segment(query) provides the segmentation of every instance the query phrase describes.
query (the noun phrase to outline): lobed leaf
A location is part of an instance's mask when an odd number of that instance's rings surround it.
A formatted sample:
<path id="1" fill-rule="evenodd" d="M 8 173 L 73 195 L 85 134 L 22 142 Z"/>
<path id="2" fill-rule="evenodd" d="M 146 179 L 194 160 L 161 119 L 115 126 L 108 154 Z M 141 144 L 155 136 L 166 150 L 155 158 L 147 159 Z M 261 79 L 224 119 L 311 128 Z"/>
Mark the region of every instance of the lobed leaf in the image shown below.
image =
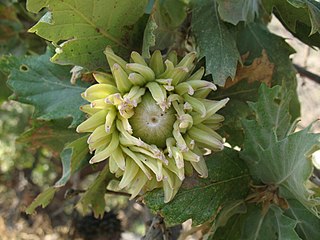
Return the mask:
<path id="1" fill-rule="evenodd" d="M 239 156 L 237 151 L 229 149 L 224 149 L 223 151 L 208 157 L 206 162 L 208 167 L 209 176 L 205 179 L 203 179 L 196 177 L 187 178 L 173 200 L 166 204 L 163 201 L 163 190 L 155 190 L 149 193 L 147 193 L 144 200 L 149 208 L 154 211 L 159 211 L 164 217 L 167 224 L 172 225 L 179 224 L 191 218 L 194 224 L 197 225 L 213 219 L 226 204 L 230 201 L 240 200 L 246 197 L 249 187 L 249 182 L 250 178 L 246 168 Z"/>
<path id="2" fill-rule="evenodd" d="M 52 58 L 53 62 L 65 65 L 65 64 L 78 65 L 90 69 L 94 69 L 105 66 L 107 62 L 103 53 L 104 49 L 108 46 L 112 47 L 115 52 L 120 55 L 127 56 L 133 49 L 140 48 L 140 30 L 138 20 L 142 17 L 148 0 L 135 1 L 125 0 L 120 1 L 114 0 L 48 0 L 44 1 L 34 0 L 28 0 L 27 5 L 27 9 L 33 12 L 37 12 L 44 7 L 48 8 L 49 10 L 36 25 L 32 27 L 29 31 L 34 32 L 41 37 L 54 43 L 59 46 L 57 52 Z"/>
<path id="3" fill-rule="evenodd" d="M 155 1 L 151 10 L 147 25 L 144 32 L 143 46 L 142 49 L 143 56 L 149 58 L 150 56 L 149 50 L 156 45 L 157 49 L 163 50 L 165 49 L 169 49 L 176 43 L 179 38 L 181 34 L 178 29 L 185 19 L 186 19 L 187 15 L 186 0 L 165 0 L 163 1 Z"/>
<path id="4" fill-rule="evenodd" d="M 42 206 L 42 208 L 45 208 L 51 201 L 55 194 L 57 190 L 57 189 L 53 187 L 50 187 L 38 195 L 34 201 L 30 204 L 26 210 L 27 215 L 28 214 L 32 214 L 38 206 Z"/>
<path id="5" fill-rule="evenodd" d="M 158 26 L 152 15 L 149 18 L 148 22 L 145 29 L 143 39 L 142 56 L 146 58 L 150 58 L 150 48 L 155 46 L 156 42 L 155 30 L 159 27 Z"/>
<path id="6" fill-rule="evenodd" d="M 197 1 L 194 1 L 192 9 L 192 29 L 196 39 L 199 50 L 200 57 L 206 57 L 206 68 L 207 74 L 212 74 L 213 82 L 220 86 L 224 86 L 225 82 L 228 77 L 234 78 L 236 72 L 237 62 L 240 58 L 240 56 L 236 46 L 236 41 L 234 36 L 224 23 L 220 19 L 218 15 L 216 3 L 208 0 L 201 0 Z"/>
<path id="7" fill-rule="evenodd" d="M 79 82 L 73 86 L 70 82 L 70 68 L 54 64 L 50 62 L 51 51 L 48 50 L 44 55 L 38 56 L 33 56 L 17 58 L 13 56 L 11 57 L 7 57 L 3 63 L 11 72 L 7 83 L 14 93 L 14 100 L 35 106 L 35 117 L 41 120 L 50 120 L 63 119 L 72 117 L 72 121 L 70 127 L 75 127 L 84 120 L 84 115 L 78 108 L 86 102 L 81 98 L 80 94 L 85 91 L 87 84 Z"/>
<path id="8" fill-rule="evenodd" d="M 233 24 L 236 25 L 241 21 L 248 22 L 253 22 L 255 18 L 255 17 L 259 15 L 259 10 L 260 0 L 247 0 L 243 1 L 235 0 L 217 0 L 218 6 L 218 11 L 220 16 L 222 20 Z"/>
<path id="9" fill-rule="evenodd" d="M 263 3 L 265 9 L 269 12 L 273 12 L 282 23 L 292 34 L 303 42 L 311 46 L 320 46 L 320 16 L 320 2 L 313 0 L 285 0 L 281 1 L 275 0 L 264 0 Z"/>
<path id="10" fill-rule="evenodd" d="M 296 74 L 289 57 L 294 51 L 283 39 L 269 32 L 265 26 L 259 23 L 251 23 L 237 27 L 237 44 L 239 51 L 242 56 L 246 56 L 243 63 L 245 68 L 253 66 L 255 62 L 262 58 L 264 53 L 268 58 L 268 62 L 259 72 L 270 73 L 269 65 L 273 66 L 271 83 L 268 79 L 268 84 L 275 85 L 284 85 L 292 94 L 289 107 L 290 113 L 292 115 L 291 122 L 300 116 L 300 106 L 297 95 L 295 90 L 297 85 Z M 221 110 L 221 114 L 226 118 L 221 130 L 229 143 L 233 146 L 238 146 L 242 147 L 243 143 L 243 131 L 242 120 L 251 116 L 252 112 L 246 101 L 257 101 L 258 97 L 258 89 L 260 85 L 258 82 L 248 83 L 241 81 L 228 88 L 220 88 L 210 96 L 213 99 L 219 99 L 230 96 L 230 100 L 225 108 Z M 243 80 L 256 79 L 253 71 Z M 235 79 L 239 79 L 239 68 L 242 66 L 239 64 Z M 228 82 L 234 83 L 229 79 Z M 260 73 L 259 77 L 263 76 Z"/>
<path id="11" fill-rule="evenodd" d="M 296 133 L 290 134 L 290 116 L 288 110 L 288 104 L 291 96 L 278 86 L 271 89 L 262 84 L 259 93 L 259 100 L 255 103 L 251 103 L 250 107 L 253 111 L 255 115 L 255 120 L 243 120 L 245 136 L 244 148 L 240 155 L 246 162 L 250 170 L 251 175 L 265 184 L 278 186 L 280 190 L 280 195 L 288 199 L 295 198 L 311 210 L 316 203 L 310 200 L 311 195 L 304 185 L 312 173 L 312 163 L 309 154 L 316 149 L 319 144 L 319 135 L 310 133 L 308 128 Z"/>
<path id="12" fill-rule="evenodd" d="M 285 211 L 285 215 L 297 221 L 298 222 L 296 226 L 296 231 L 302 239 L 309 240 L 320 239 L 320 230 L 319 232 L 320 225 L 320 221 L 319 217 L 314 215 L 310 210 L 304 207 L 299 201 L 295 200 L 289 200 L 289 208 Z"/>
<path id="13" fill-rule="evenodd" d="M 63 170 L 61 178 L 55 183 L 55 187 L 61 187 L 65 185 L 72 175 L 73 174 L 83 168 L 84 166 L 89 165 L 89 150 L 87 144 L 88 135 L 86 135 L 79 138 L 77 139 L 71 143 L 65 146 L 63 150 L 60 155 L 62 163 Z"/>
<path id="14" fill-rule="evenodd" d="M 280 208 L 276 206 L 271 206 L 270 210 L 265 214 L 263 214 L 258 206 L 253 205 L 249 205 L 246 214 L 238 214 L 231 218 L 226 226 L 222 228 L 219 228 L 217 232 L 212 236 L 211 236 L 210 240 L 232 240 L 236 239 L 243 240 L 267 240 L 271 239 L 282 240 L 288 239 L 293 240 L 299 240 L 300 238 L 294 230 L 297 223 L 297 221 L 285 216 Z"/>
<path id="15" fill-rule="evenodd" d="M 105 198 L 104 198 L 107 186 L 112 177 L 109 170 L 108 164 L 106 164 L 104 168 L 99 174 L 96 179 L 95 179 L 81 198 L 79 202 L 83 209 L 85 213 L 90 205 L 91 206 L 92 206 L 93 213 L 96 218 L 103 216 L 105 209 L 106 204 L 105 202 Z"/>

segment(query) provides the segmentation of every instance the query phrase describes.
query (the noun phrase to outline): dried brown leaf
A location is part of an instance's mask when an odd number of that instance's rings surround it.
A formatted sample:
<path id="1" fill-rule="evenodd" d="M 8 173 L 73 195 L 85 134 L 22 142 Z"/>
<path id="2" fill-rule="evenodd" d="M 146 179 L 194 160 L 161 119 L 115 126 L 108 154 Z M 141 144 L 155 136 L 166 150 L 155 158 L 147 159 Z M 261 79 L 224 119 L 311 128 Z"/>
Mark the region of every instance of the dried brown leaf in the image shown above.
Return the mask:
<path id="1" fill-rule="evenodd" d="M 230 78 L 226 81 L 225 88 L 229 88 L 237 83 L 242 80 L 247 80 L 248 83 L 252 83 L 256 81 L 262 82 L 266 84 L 267 86 L 271 86 L 271 82 L 274 70 L 274 64 L 270 62 L 265 49 L 264 50 L 263 48 L 261 57 L 254 59 L 251 65 L 247 66 L 242 65 L 238 63 L 235 79 L 233 80 Z M 250 53 L 245 54 L 241 56 L 243 62 L 248 58 L 249 54 Z"/>

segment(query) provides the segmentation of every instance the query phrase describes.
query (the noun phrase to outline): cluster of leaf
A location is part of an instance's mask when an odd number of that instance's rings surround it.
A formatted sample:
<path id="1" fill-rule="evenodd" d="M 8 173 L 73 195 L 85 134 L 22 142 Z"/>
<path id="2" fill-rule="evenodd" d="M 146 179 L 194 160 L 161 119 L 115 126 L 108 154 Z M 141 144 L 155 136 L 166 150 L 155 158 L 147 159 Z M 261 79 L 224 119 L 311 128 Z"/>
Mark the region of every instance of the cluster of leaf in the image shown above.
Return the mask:
<path id="1" fill-rule="evenodd" d="M 48 186 L 56 176 L 57 164 L 52 161 L 52 153 L 47 149 L 41 147 L 45 144 L 37 145 L 31 143 L 24 133 L 34 125 L 45 125 L 48 123 L 42 122 L 30 121 L 33 110 L 31 106 L 8 100 L 12 92 L 6 83 L 8 75 L 12 70 L 5 60 L 5 55 L 9 55 L 22 56 L 26 54 L 34 54 L 43 52 L 45 49 L 45 41 L 33 35 L 27 33 L 28 29 L 39 19 L 40 14 L 38 15 L 28 13 L 24 6 L 26 1 L 6 0 L 1 0 L 0 5 L 0 94 L 0 181 L 5 190 L 16 190 L 15 188 L 18 174 L 23 175 L 26 180 L 33 186 L 36 191 L 44 186 Z M 25 143 L 28 143 L 27 147 Z"/>
<path id="2" fill-rule="evenodd" d="M 292 34 L 309 46 L 319 46 L 320 14 L 320 3 L 314 0 L 283 0 L 279 1 L 249 0 L 152 0 L 148 1 L 114 0 L 101 1 L 97 0 L 27 0 L 27 9 L 34 14 L 44 10 L 42 18 L 30 30 L 56 46 L 55 54 L 49 48 L 44 55 L 21 57 L 2 57 L 0 67 L 11 72 L 8 84 L 13 91 L 15 100 L 35 106 L 34 118 L 45 121 L 44 125 L 39 124 L 24 135 L 26 141 L 53 146 L 60 154 L 63 167 L 63 175 L 55 185 L 39 195 L 27 211 L 32 213 L 38 205 L 47 205 L 60 187 L 64 186 L 73 174 L 88 166 L 88 153 L 86 137 L 75 134 L 73 129 L 85 118 L 78 108 L 84 103 L 79 94 L 90 84 L 80 79 L 74 84 L 70 83 L 70 66 L 81 66 L 84 71 L 107 70 L 107 63 L 102 51 L 109 45 L 115 52 L 125 58 L 134 50 L 141 52 L 145 58 L 155 49 L 160 49 L 165 53 L 170 50 L 176 50 L 179 55 L 196 49 L 207 71 L 207 77 L 220 87 L 210 98 L 217 99 L 227 97 L 231 99 L 226 108 L 220 112 L 226 119 L 221 132 L 232 147 L 237 146 L 241 151 L 228 148 L 207 158 L 209 177 L 203 180 L 195 176 L 186 180 L 174 200 L 167 204 L 163 204 L 163 191 L 156 190 L 146 195 L 143 200 L 153 210 L 162 214 L 169 225 L 179 224 L 190 218 L 196 226 L 201 224 L 209 239 L 320 239 L 320 221 L 318 217 L 319 201 L 307 186 L 313 167 L 309 155 L 319 147 L 319 135 L 309 133 L 310 128 L 294 133 L 294 123 L 299 115 L 300 109 L 296 91 L 296 75 L 288 55 L 295 52 L 283 39 L 269 32 L 267 25 L 273 13 Z M 111 179 L 107 166 L 96 166 L 101 170 L 80 200 L 84 208 L 91 206 L 96 216 L 103 215 L 105 204 L 104 194 Z"/>

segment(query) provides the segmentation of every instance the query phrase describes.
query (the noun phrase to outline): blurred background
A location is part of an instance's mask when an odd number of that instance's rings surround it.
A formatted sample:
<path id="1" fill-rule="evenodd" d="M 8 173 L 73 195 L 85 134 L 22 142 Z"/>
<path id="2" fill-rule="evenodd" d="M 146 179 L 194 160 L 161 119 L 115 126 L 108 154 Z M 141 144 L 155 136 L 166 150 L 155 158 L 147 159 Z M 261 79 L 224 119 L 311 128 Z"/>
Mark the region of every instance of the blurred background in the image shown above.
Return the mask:
<path id="1" fill-rule="evenodd" d="M 141 238 L 145 233 L 153 218 L 150 212 L 138 201 L 129 201 L 127 195 L 109 194 L 105 195 L 107 206 L 104 218 L 100 220 L 95 219 L 90 213 L 84 216 L 82 211 L 76 205 L 78 192 L 69 191 L 65 197 L 65 191 L 74 185 L 68 185 L 57 194 L 51 204 L 43 209 L 38 209 L 37 214 L 31 215 L 25 215 L 24 210 L 41 191 L 52 185 L 60 178 L 62 171 L 59 153 L 45 146 L 33 146 L 32 143 L 26 144 L 20 135 L 32 127 L 31 116 L 34 108 L 6 99 L 12 94 L 5 84 L 8 73 L 0 67 L 0 239 L 4 240 L 9 239 L 33 240 L 42 239 L 47 240 L 70 239 L 128 239 L 132 240 Z M 311 123 L 320 118 L 320 76 L 320 53 L 315 49 L 310 48 L 296 39 L 288 32 L 282 26 L 274 17 L 268 27 L 272 32 L 285 38 L 288 43 L 298 52 L 290 57 L 301 68 L 298 75 L 298 91 L 301 104 L 301 120 L 298 127 L 305 128 Z M 0 56 L 8 54 L 19 56 L 27 54 L 44 53 L 47 43 L 34 35 L 26 32 L 36 22 L 37 22 L 42 14 L 36 15 L 28 13 L 25 9 L 25 1 L 0 0 Z M 77 185 L 77 189 L 85 189 L 96 175 L 84 176 L 74 175 L 70 184 L 79 182 L 79 178 L 83 179 L 81 185 Z M 312 131 L 320 132 L 320 124 L 316 122 Z M 190 222 L 184 224 L 184 231 L 190 230 Z M 190 239 L 198 239 L 199 237 L 196 232 Z M 303 71 L 312 72 L 315 76 L 306 77 L 308 73 Z M 320 162 L 320 153 L 314 160 Z M 35 139 L 36 142 L 42 139 Z"/>

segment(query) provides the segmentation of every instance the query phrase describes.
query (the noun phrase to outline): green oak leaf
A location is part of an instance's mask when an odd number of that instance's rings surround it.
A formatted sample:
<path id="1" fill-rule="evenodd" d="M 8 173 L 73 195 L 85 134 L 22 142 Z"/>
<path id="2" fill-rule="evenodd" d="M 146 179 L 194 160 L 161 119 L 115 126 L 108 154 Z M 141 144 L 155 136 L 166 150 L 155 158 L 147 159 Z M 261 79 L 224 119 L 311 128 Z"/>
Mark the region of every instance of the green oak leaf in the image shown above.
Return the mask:
<path id="1" fill-rule="evenodd" d="M 318 1 L 312 0 L 305 0 L 306 5 L 308 9 L 311 23 L 312 28 L 310 33 L 312 36 L 312 34 L 320 31 L 320 4 Z"/>
<path id="2" fill-rule="evenodd" d="M 269 13 L 273 12 L 276 16 L 282 23 L 292 34 L 303 42 L 311 46 L 315 46 L 320 47 L 320 31 L 319 33 L 320 25 L 320 3 L 314 0 L 280 0 L 282 1 L 274 0 L 264 0 L 263 3 L 264 8 Z"/>
<path id="3" fill-rule="evenodd" d="M 308 133 L 309 128 L 290 134 L 290 116 L 288 112 L 288 104 L 290 100 L 290 94 L 278 86 L 271 89 L 262 84 L 259 93 L 259 98 L 257 102 L 249 104 L 255 115 L 254 120 L 243 120 L 244 131 L 245 135 L 244 147 L 240 154 L 241 158 L 245 160 L 249 168 L 251 175 L 265 184 L 278 186 L 280 190 L 280 195 L 285 198 L 297 198 L 302 204 L 310 209 L 316 204 L 314 200 L 310 200 L 311 194 L 306 188 L 305 184 L 312 172 L 312 162 L 309 154 L 316 150 L 319 140 L 319 134 Z"/>
<path id="4" fill-rule="evenodd" d="M 95 217 L 97 218 L 103 216 L 105 209 L 106 204 L 105 202 L 105 198 L 104 198 L 107 186 L 112 177 L 109 170 L 108 164 L 106 164 L 104 168 L 99 174 L 96 179 L 95 179 L 81 198 L 79 202 L 83 209 L 85 213 L 90 205 L 91 206 Z"/>
<path id="5" fill-rule="evenodd" d="M 239 156 L 237 151 L 227 148 L 220 152 L 215 154 L 207 158 L 207 163 L 209 174 L 208 178 L 202 179 L 195 177 L 187 178 L 173 200 L 166 204 L 163 201 L 163 190 L 155 190 L 149 193 L 147 193 L 144 200 L 149 208 L 154 211 L 159 211 L 164 218 L 167 224 L 172 225 L 178 224 L 183 222 L 192 217 L 193 224 L 197 225 L 205 222 L 213 218 L 220 210 L 225 205 L 230 201 L 240 200 L 245 198 L 249 189 L 249 182 L 250 178 L 246 168 Z"/>
<path id="6" fill-rule="evenodd" d="M 249 51 L 249 56 L 246 63 L 250 63 L 254 59 L 261 56 L 261 53 L 264 48 L 271 63 L 275 64 L 275 68 L 272 79 L 272 85 L 282 85 L 284 84 L 287 89 L 293 91 L 293 96 L 292 96 L 289 109 L 292 116 L 292 121 L 293 121 L 300 116 L 300 105 L 296 91 L 297 83 L 296 72 L 289 57 L 291 54 L 295 53 L 294 49 L 286 43 L 284 39 L 280 37 L 269 32 L 269 30 L 263 24 L 259 23 L 249 23 L 243 30 L 239 32 L 237 39 L 237 44 L 240 54 L 243 55 Z"/>
<path id="7" fill-rule="evenodd" d="M 31 204 L 27 207 L 26 212 L 28 214 L 32 214 L 38 206 L 42 206 L 42 208 L 44 208 L 50 203 L 54 196 L 58 188 L 50 187 L 49 188 L 45 190 L 37 196 Z"/>
<path id="8" fill-rule="evenodd" d="M 179 27 L 183 22 L 187 16 L 187 11 L 186 7 L 188 2 L 188 0 L 161 0 L 163 1 L 159 1 L 160 12 L 164 21 L 166 22 L 168 27 L 169 26 L 175 28 Z"/>
<path id="9" fill-rule="evenodd" d="M 237 45 L 241 55 L 248 54 L 247 59 L 242 63 L 246 66 L 251 64 L 254 59 L 261 57 L 262 51 L 265 51 L 268 57 L 269 61 L 275 65 L 272 81 L 272 85 L 280 85 L 285 84 L 288 89 L 293 91 L 291 101 L 289 106 L 292 117 L 291 121 L 293 121 L 300 116 L 300 107 L 297 94 L 295 90 L 297 85 L 296 78 L 296 73 L 288 56 L 295 52 L 283 39 L 269 32 L 265 26 L 259 23 L 249 23 L 244 26 L 238 26 L 237 31 Z M 243 129 L 241 121 L 246 118 L 252 115 L 252 111 L 247 104 L 247 101 L 257 101 L 260 82 L 248 83 L 244 80 L 229 88 L 220 88 L 209 97 L 213 99 L 219 99 L 227 97 L 231 98 L 226 107 L 222 109 L 220 113 L 226 118 L 220 131 L 227 139 L 228 142 L 233 146 L 238 146 L 242 147 L 243 143 Z"/>
<path id="10" fill-rule="evenodd" d="M 298 240 L 300 239 L 294 229 L 297 223 L 297 221 L 285 216 L 280 208 L 276 206 L 271 206 L 267 213 L 263 214 L 258 206 L 253 205 L 249 205 L 246 214 L 239 214 L 234 216 L 228 221 L 227 225 L 219 229 L 209 240 L 235 240 L 233 239 L 242 240 L 268 240 L 272 239 L 279 240 Z"/>
<path id="11" fill-rule="evenodd" d="M 49 59 L 51 55 L 51 51 L 48 50 L 45 55 L 37 56 L 32 56 L 17 58 L 13 56 L 5 58 L 0 65 L 10 70 L 10 75 L 7 83 L 14 93 L 14 100 L 35 106 L 35 112 L 34 117 L 41 120 L 50 120 L 63 119 L 71 117 L 73 119 L 70 127 L 74 127 L 83 121 L 85 116 L 78 108 L 86 102 L 79 96 L 85 90 L 88 85 L 79 81 L 74 86 L 70 82 L 70 67 L 61 66 L 51 63 Z"/>
<path id="12" fill-rule="evenodd" d="M 199 50 L 200 57 L 206 57 L 206 70 L 208 74 L 212 74 L 213 82 L 220 86 L 224 86 L 225 82 L 228 77 L 234 78 L 236 71 L 237 63 L 240 57 L 236 45 L 236 41 L 234 36 L 227 26 L 223 23 L 218 15 L 216 4 L 215 2 L 207 0 L 200 0 L 196 1 L 193 1 L 192 11 L 192 30 L 195 36 Z"/>
<path id="13" fill-rule="evenodd" d="M 280 85 L 284 84 L 288 90 L 293 92 L 292 93 L 289 109 L 292 116 L 291 121 L 293 121 L 300 116 L 300 106 L 297 94 L 295 90 L 297 85 L 296 73 L 288 56 L 295 52 L 283 39 L 269 32 L 265 26 L 259 23 L 249 23 L 244 26 L 238 26 L 237 31 L 237 45 L 241 55 L 248 53 L 248 58 L 242 63 L 246 66 L 251 64 L 254 59 L 261 57 L 262 51 L 264 50 L 268 57 L 269 61 L 275 65 L 272 81 L 272 85 Z M 226 119 L 220 131 L 227 139 L 228 142 L 233 146 L 238 146 L 242 147 L 243 143 L 243 132 L 242 119 L 252 116 L 252 111 L 247 104 L 247 101 L 257 101 L 258 97 L 259 82 L 249 83 L 244 80 L 229 88 L 220 88 L 215 92 L 210 95 L 210 99 L 220 99 L 226 97 L 230 97 L 230 100 L 225 108 L 221 110 L 221 113 Z"/>
<path id="14" fill-rule="evenodd" d="M 247 0 L 243 1 L 235 0 L 217 0 L 218 6 L 218 11 L 220 16 L 222 20 L 233 24 L 236 25 L 241 21 L 249 22 L 253 22 L 256 16 L 260 15 L 259 14 L 259 10 L 260 0 Z"/>
<path id="15" fill-rule="evenodd" d="M 46 1 L 32 0 L 27 0 L 27 9 L 32 12 L 37 12 L 42 8 L 46 7 L 50 10 L 42 17 L 38 23 L 28 31 L 34 32 L 41 37 L 54 43 L 59 45 L 57 52 L 52 58 L 53 62 L 65 65 L 65 64 L 78 65 L 92 69 L 106 66 L 107 64 L 103 51 L 107 46 L 111 46 L 118 55 L 127 56 L 134 49 L 139 49 L 141 35 L 136 33 L 140 31 L 138 21 L 143 16 L 145 8 L 147 4 L 147 0 L 136 1 L 124 0 L 119 1 L 115 0 L 106 0 L 102 1 L 96 0 L 50 0 Z"/>
<path id="16" fill-rule="evenodd" d="M 212 238 L 215 233 L 216 233 L 217 229 L 223 227 L 227 224 L 231 217 L 232 217 L 238 214 L 245 214 L 247 211 L 247 207 L 244 200 L 236 201 L 231 202 L 224 207 L 214 220 L 210 229 L 204 236 L 204 239 L 208 239 Z"/>
<path id="17" fill-rule="evenodd" d="M 252 110 L 247 106 L 247 101 L 256 101 L 258 97 L 258 89 L 261 83 L 257 82 L 249 84 L 245 81 L 242 81 L 227 89 L 220 88 L 209 97 L 212 99 L 217 100 L 229 97 L 230 99 L 226 107 L 220 110 L 219 114 L 224 115 L 225 119 L 221 128 L 219 131 L 227 140 L 232 146 L 237 146 L 242 147 L 243 143 L 243 131 L 242 120 L 252 115 Z"/>
<path id="18" fill-rule="evenodd" d="M 258 143 L 264 149 L 268 147 L 273 144 L 274 140 L 280 141 L 287 137 L 289 133 L 291 126 L 291 117 L 288 110 L 290 101 L 292 94 L 291 90 L 290 93 L 280 86 L 276 86 L 271 89 L 264 84 L 262 84 L 259 89 L 259 96 L 257 102 L 249 102 L 248 104 L 250 108 L 255 114 L 256 122 L 250 122 L 250 128 L 257 127 L 257 134 L 253 136 L 249 136 L 256 139 L 253 140 Z M 249 126 L 249 121 L 245 123 Z M 254 124 L 257 122 L 259 124 Z"/>
<path id="19" fill-rule="evenodd" d="M 237 31 L 237 44 L 240 54 L 243 55 L 249 52 L 249 55 L 244 64 L 246 65 L 251 63 L 254 59 L 260 57 L 262 53 L 262 50 L 265 50 L 270 62 L 276 65 L 275 70 L 273 75 L 273 79 L 272 84 L 282 85 L 283 82 L 285 82 L 286 86 L 291 89 L 296 89 L 296 73 L 289 57 L 291 54 L 295 53 L 294 49 L 286 43 L 284 39 L 278 36 L 273 34 L 268 30 L 266 26 L 260 23 L 250 23 L 243 27 L 239 27 Z"/>
<path id="20" fill-rule="evenodd" d="M 65 146 L 63 150 L 60 155 L 62 163 L 63 169 L 62 175 L 60 179 L 55 183 L 55 187 L 61 187 L 65 185 L 72 175 L 73 174 L 81 169 L 85 166 L 89 164 L 89 150 L 87 144 L 88 135 L 85 135 L 69 144 Z"/>
<path id="21" fill-rule="evenodd" d="M 144 32 L 143 47 L 143 57 L 150 57 L 149 49 L 156 46 L 157 49 L 163 50 L 172 47 L 180 36 L 178 29 L 185 19 L 186 19 L 187 15 L 186 0 L 164 0 L 160 1 L 155 1 L 152 8 L 147 25 Z"/>
<path id="22" fill-rule="evenodd" d="M 296 231 L 301 238 L 307 240 L 309 240 L 320 239 L 320 218 L 314 215 L 310 210 L 306 208 L 300 203 L 296 200 L 289 200 L 289 208 L 285 211 L 285 215 L 291 218 L 296 220 L 298 222 L 296 226 Z"/>
<path id="23" fill-rule="evenodd" d="M 319 31 L 320 29 L 320 4 L 318 1 L 314 0 L 287 0 L 288 3 L 292 6 L 298 9 L 302 12 L 304 13 L 304 17 L 300 18 L 302 19 L 291 20 L 291 23 L 287 24 L 293 29 L 291 30 L 295 30 L 295 25 L 298 20 L 302 21 L 306 24 L 311 25 L 311 31 L 309 35 L 311 35 Z M 289 17 L 290 19 L 290 16 L 285 15 L 285 17 Z M 309 22 L 307 19 L 309 16 Z"/>
<path id="24" fill-rule="evenodd" d="M 145 29 L 143 39 L 142 56 L 146 58 L 150 58 L 150 48 L 155 46 L 156 42 L 155 30 L 159 27 L 151 14 L 150 16 Z"/>

